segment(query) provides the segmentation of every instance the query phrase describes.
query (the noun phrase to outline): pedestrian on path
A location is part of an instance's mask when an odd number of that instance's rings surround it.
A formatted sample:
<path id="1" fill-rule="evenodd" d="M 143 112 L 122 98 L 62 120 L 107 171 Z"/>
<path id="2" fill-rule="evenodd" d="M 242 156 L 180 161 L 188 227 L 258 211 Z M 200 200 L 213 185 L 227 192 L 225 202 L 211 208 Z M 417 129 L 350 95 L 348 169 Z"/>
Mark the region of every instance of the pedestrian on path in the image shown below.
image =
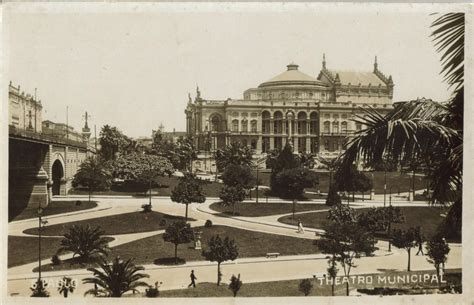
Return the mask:
<path id="1" fill-rule="evenodd" d="M 297 233 L 299 233 L 303 234 L 304 232 L 304 228 L 300 219 L 298 219 L 298 229 Z"/>
<path id="2" fill-rule="evenodd" d="M 416 256 L 418 256 L 421 251 L 421 255 L 424 256 L 423 249 L 423 237 L 421 232 L 421 228 L 419 227 L 417 227 L 417 231 L 416 242 L 418 246 L 418 253 L 417 251 Z"/>
<path id="3" fill-rule="evenodd" d="M 192 286 L 194 287 L 192 288 L 196 288 L 196 285 L 195 280 L 197 280 L 197 278 L 194 273 L 194 270 L 191 270 L 190 279 L 191 277 L 191 282 L 188 286 L 188 288 Z"/>

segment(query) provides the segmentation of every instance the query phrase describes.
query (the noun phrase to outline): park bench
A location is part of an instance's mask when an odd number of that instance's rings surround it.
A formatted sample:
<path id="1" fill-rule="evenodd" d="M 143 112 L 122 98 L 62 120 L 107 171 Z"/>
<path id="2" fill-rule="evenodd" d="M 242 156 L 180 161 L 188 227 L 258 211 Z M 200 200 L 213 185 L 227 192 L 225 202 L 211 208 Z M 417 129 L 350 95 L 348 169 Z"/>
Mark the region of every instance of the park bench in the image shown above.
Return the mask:
<path id="1" fill-rule="evenodd" d="M 277 252 L 269 252 L 271 253 L 266 253 L 266 258 L 274 257 L 276 258 L 281 254 Z"/>

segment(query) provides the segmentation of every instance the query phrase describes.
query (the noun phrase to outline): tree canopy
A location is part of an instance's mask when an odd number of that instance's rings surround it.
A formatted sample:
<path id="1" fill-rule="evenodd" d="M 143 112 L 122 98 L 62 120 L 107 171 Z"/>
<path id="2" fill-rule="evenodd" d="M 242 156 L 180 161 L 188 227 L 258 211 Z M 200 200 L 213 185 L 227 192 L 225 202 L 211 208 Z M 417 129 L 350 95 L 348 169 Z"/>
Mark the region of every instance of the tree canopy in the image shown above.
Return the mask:
<path id="1" fill-rule="evenodd" d="M 233 142 L 227 146 L 223 149 L 219 149 L 215 152 L 214 156 L 216 163 L 217 168 L 219 172 L 224 171 L 227 166 L 231 165 L 251 166 L 252 162 L 252 155 L 253 155 L 252 151 L 249 147 L 244 145 L 239 142 Z"/>

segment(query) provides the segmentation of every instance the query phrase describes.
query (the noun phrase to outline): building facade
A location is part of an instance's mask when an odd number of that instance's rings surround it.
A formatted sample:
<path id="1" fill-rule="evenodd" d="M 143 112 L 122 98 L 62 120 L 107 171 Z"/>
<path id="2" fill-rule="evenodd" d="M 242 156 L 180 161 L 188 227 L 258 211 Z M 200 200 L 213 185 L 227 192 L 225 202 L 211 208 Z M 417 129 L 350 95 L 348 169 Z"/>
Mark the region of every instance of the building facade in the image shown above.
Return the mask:
<path id="1" fill-rule="evenodd" d="M 314 77 L 301 72 L 297 64 L 289 64 L 286 71 L 261 84 L 256 88 L 251 88 L 245 91 L 242 99 L 208 100 L 202 97 L 198 87 L 194 102 L 190 95 L 186 111 L 186 132 L 195 139 L 195 144 L 200 152 L 200 158 L 204 159 L 217 149 L 224 148 L 227 144 L 237 141 L 252 148 L 257 157 L 273 149 L 280 149 L 290 141 L 295 152 L 307 152 L 326 157 L 335 157 L 341 153 L 345 139 L 349 137 L 356 131 L 362 129 L 362 125 L 354 123 L 355 115 L 365 116 L 362 108 L 369 107 L 376 109 L 381 113 L 385 113 L 392 109 L 392 103 L 394 84 L 391 76 L 386 76 L 379 69 L 376 57 L 372 71 L 363 72 L 343 71 L 336 71 L 326 68 L 326 59 L 323 55 L 322 68 L 318 76 Z"/>
<path id="2" fill-rule="evenodd" d="M 42 109 L 41 102 L 36 100 L 29 94 L 20 93 L 20 86 L 15 87 L 10 84 L 9 89 L 9 219 L 11 219 L 29 205 L 38 206 L 45 206 L 54 195 L 67 195 L 69 189 L 74 176 L 78 170 L 81 163 L 90 155 L 94 153 L 89 144 L 90 131 L 86 122 L 81 135 L 65 124 L 48 121 L 42 122 Z"/>

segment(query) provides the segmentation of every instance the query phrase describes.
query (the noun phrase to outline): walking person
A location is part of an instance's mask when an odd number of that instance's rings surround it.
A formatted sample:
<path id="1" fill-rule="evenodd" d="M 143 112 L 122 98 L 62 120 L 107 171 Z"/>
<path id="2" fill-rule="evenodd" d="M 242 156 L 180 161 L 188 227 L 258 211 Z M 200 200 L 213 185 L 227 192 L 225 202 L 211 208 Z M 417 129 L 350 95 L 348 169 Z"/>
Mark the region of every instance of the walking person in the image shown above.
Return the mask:
<path id="1" fill-rule="evenodd" d="M 418 246 L 418 250 L 416 254 L 417 257 L 421 251 L 421 255 L 424 256 L 423 249 L 423 238 L 420 227 L 417 227 L 417 233 L 416 242 Z"/>
<path id="2" fill-rule="evenodd" d="M 299 233 L 303 234 L 304 233 L 304 229 L 301 221 L 299 218 L 298 223 L 298 229 L 297 233 Z"/>
<path id="3" fill-rule="evenodd" d="M 191 270 L 191 272 L 190 276 L 191 282 L 188 286 L 188 288 L 192 286 L 194 287 L 192 288 L 196 288 L 196 285 L 195 280 L 197 280 L 197 278 L 194 273 L 194 270 Z"/>

